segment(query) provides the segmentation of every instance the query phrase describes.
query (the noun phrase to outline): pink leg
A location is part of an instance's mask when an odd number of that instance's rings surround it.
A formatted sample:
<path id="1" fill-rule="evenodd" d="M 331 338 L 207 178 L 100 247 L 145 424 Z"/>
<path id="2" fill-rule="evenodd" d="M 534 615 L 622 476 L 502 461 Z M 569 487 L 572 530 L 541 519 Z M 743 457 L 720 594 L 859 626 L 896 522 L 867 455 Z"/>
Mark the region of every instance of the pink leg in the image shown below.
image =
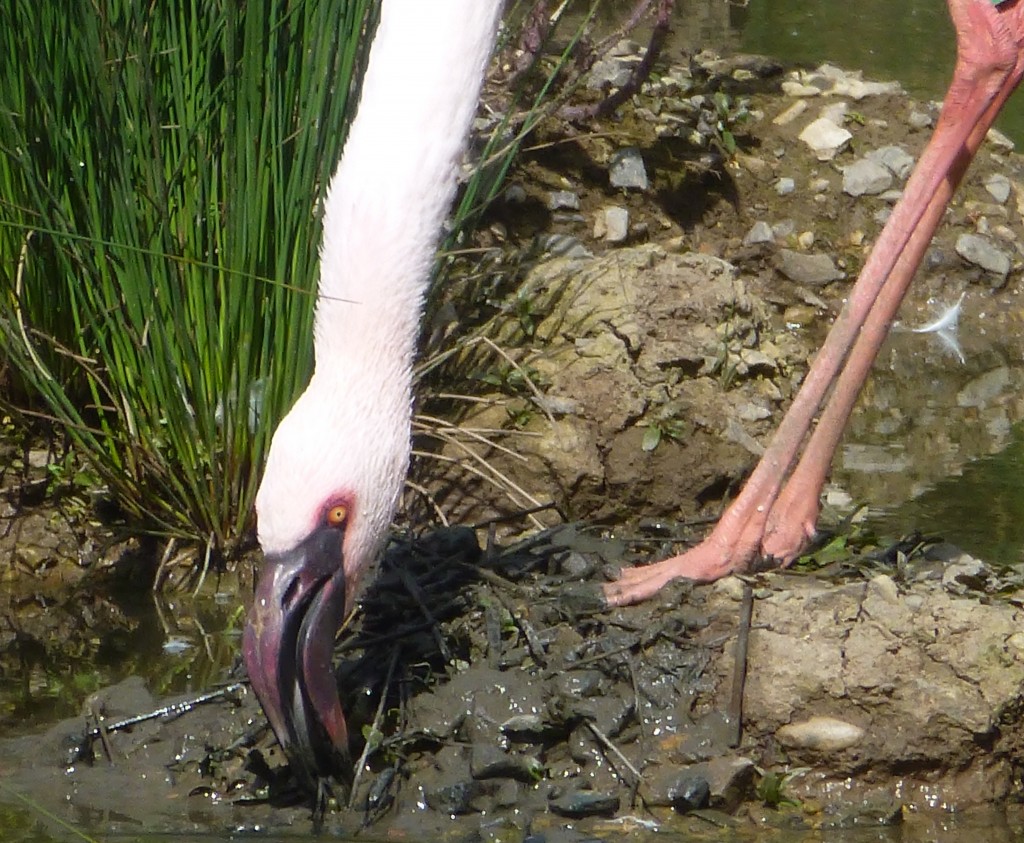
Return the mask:
<path id="1" fill-rule="evenodd" d="M 606 586 L 607 601 L 617 605 L 642 601 L 676 577 L 708 582 L 748 566 L 761 555 L 786 563 L 793 560 L 814 531 L 819 497 L 831 459 L 854 402 L 946 206 L 995 117 L 1024 72 L 1024 1 L 1012 0 L 995 7 L 987 0 L 948 0 L 958 37 L 958 61 L 939 124 L 863 269 L 846 307 L 826 339 L 791 407 L 745 487 L 706 540 L 688 552 L 653 565 L 625 570 L 619 580 Z M 833 382 L 834 391 L 798 465 L 799 451 Z"/>

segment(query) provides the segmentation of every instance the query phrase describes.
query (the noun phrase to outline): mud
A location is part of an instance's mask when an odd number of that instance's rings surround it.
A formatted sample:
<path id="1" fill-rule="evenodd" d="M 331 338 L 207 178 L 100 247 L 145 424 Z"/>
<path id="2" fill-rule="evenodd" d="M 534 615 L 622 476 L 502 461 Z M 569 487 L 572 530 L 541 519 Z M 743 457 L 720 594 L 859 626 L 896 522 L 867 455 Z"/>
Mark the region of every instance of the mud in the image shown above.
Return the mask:
<path id="1" fill-rule="evenodd" d="M 661 131 L 678 90 L 653 87 L 605 134 L 580 136 L 573 127 L 551 121 L 510 179 L 524 191 L 495 209 L 479 240 L 505 275 L 468 308 L 515 364 L 480 358 L 490 376 L 458 385 L 480 400 L 471 413 L 435 404 L 465 431 L 488 431 L 489 442 L 473 452 L 425 438 L 420 443 L 449 462 L 421 459 L 416 480 L 450 519 L 482 526 L 395 545 L 340 642 L 338 675 L 354 738 L 356 780 L 335 784 L 324 830 L 414 839 L 571 840 L 669 832 L 718 839 L 773 829 L 781 835 L 903 825 L 902 839 L 934 839 L 937 827 L 977 819 L 988 831 L 1019 822 L 1023 642 L 1019 576 L 928 540 L 883 548 L 848 531 L 804 560 L 802 574 L 764 574 L 707 587 L 676 585 L 645 606 L 606 611 L 598 587 L 621 565 L 658 558 L 696 538 L 742 480 L 806 372 L 806 362 L 847 292 L 891 199 L 845 196 L 837 164 L 821 164 L 795 140 L 797 128 L 772 122 L 794 103 L 770 68 L 756 78 L 704 62 L 729 96 L 747 98 L 752 120 L 736 125 L 737 156 Z M 308 832 L 313 806 L 296 789 L 257 705 L 244 686 L 183 712 L 108 731 L 118 720 L 166 705 L 136 677 L 89 694 L 69 689 L 66 697 L 85 700 L 82 713 L 39 734 L 9 738 L 0 745 L 3 791 L 21 793 L 76 827 L 114 833 Z M 54 456 L 12 449 L 3 481 L 5 584 L 0 669 L 7 678 L 133 645 L 139 623 L 110 587 L 128 572 L 153 575 L 160 552 L 144 542 L 116 543 L 88 506 L 51 499 Z M 946 222 L 903 320 L 927 322 L 934 300 L 951 301 L 967 289 L 966 312 L 1020 359 L 1016 267 L 1006 284 L 955 256 L 954 238 L 988 218 L 1019 236 L 1019 210 L 986 199 L 984 180 L 997 171 L 1016 178 L 1020 162 L 999 146 L 986 146 Z M 916 156 L 928 134 L 906 115 L 934 111 L 891 92 L 856 102 L 857 148 L 901 144 Z M 655 185 L 647 192 L 609 189 L 605 164 L 616 149 L 630 144 L 643 150 Z M 827 254 L 846 279 L 821 285 L 787 279 L 778 270 L 782 247 Z M 1006 422 L 986 426 L 995 439 L 1022 415 L 1012 372 L 989 389 Z M 608 204 L 628 207 L 632 219 L 626 241 L 611 245 L 593 223 Z M 568 185 L 579 194 L 579 212 L 549 211 L 548 192 Z M 784 224 L 777 244 L 743 244 L 760 219 Z M 486 484 L 447 466 L 479 457 L 495 472 Z M 537 243 L 553 233 L 584 251 L 552 259 Z M 250 569 L 236 580 L 207 583 L 207 590 L 247 594 Z M 2 721 L 10 733 L 39 696 L 28 695 Z M 520 291 L 526 310 L 490 305 L 510 289 Z M 749 629 L 741 621 L 745 587 L 754 601 Z M 736 644 L 747 639 L 743 694 Z M 411 493 L 406 516 L 415 520 L 424 498 Z M 801 189 L 780 196 L 781 177 L 793 177 Z M 222 661 L 221 683 L 241 680 Z M 823 178 L 830 186 L 817 194 L 805 186 Z"/>

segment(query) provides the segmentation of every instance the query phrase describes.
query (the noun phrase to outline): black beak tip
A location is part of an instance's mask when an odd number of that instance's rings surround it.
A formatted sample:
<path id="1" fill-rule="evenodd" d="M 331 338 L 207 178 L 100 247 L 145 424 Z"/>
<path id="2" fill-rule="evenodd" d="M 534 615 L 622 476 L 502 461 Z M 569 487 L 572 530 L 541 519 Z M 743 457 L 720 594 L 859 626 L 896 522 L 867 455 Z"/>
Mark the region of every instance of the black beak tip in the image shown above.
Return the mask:
<path id="1" fill-rule="evenodd" d="M 344 785 L 352 777 L 347 730 L 332 666 L 335 636 L 347 609 L 341 530 L 326 528 L 314 532 L 308 539 L 287 554 L 267 555 L 243 637 L 243 655 L 253 688 L 302 788 L 315 796 L 317 802 L 333 799 L 332 781 Z"/>

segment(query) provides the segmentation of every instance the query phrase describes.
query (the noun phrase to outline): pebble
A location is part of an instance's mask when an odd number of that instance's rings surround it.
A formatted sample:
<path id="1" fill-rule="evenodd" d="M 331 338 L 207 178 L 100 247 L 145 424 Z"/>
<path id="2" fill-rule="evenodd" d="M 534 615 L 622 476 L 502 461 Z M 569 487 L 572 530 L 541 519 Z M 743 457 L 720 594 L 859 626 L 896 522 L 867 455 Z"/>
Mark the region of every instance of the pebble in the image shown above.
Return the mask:
<path id="1" fill-rule="evenodd" d="M 806 100 L 800 99 L 791 105 L 773 119 L 773 124 L 779 126 L 787 125 L 799 117 L 807 110 L 808 106 Z"/>
<path id="2" fill-rule="evenodd" d="M 776 264 L 778 269 L 784 276 L 797 283 L 812 286 L 822 286 L 831 282 L 843 279 L 846 275 L 836 267 L 831 257 L 826 254 L 806 254 L 787 249 L 780 249 Z"/>
<path id="3" fill-rule="evenodd" d="M 630 219 L 628 210 L 623 207 L 610 207 L 603 210 L 605 232 L 604 237 L 607 241 L 614 243 L 621 243 L 627 240 L 629 233 L 629 225 Z"/>
<path id="4" fill-rule="evenodd" d="M 610 185 L 614 188 L 648 190 L 649 183 L 644 162 L 640 152 L 635 146 L 619 150 L 612 155 L 609 176 L 610 174 Z"/>
<path id="5" fill-rule="evenodd" d="M 913 128 L 920 130 L 930 129 L 933 125 L 934 121 L 931 115 L 921 111 L 916 110 L 912 110 L 908 117 L 908 124 Z"/>
<path id="6" fill-rule="evenodd" d="M 787 747 L 810 749 L 831 752 L 849 748 L 859 743 L 865 735 L 864 729 L 853 724 L 832 717 L 816 716 L 803 721 L 782 726 L 775 734 L 780 744 Z"/>
<path id="7" fill-rule="evenodd" d="M 893 176 L 890 170 L 878 163 L 867 158 L 862 158 L 843 169 L 843 192 L 851 196 L 857 197 L 865 195 L 877 195 L 887 190 L 892 186 Z"/>
<path id="8" fill-rule="evenodd" d="M 777 180 L 775 188 L 776 192 L 779 196 L 786 196 L 792 194 L 795 190 L 795 183 L 794 179 L 787 177 L 782 177 Z"/>
<path id="9" fill-rule="evenodd" d="M 896 145 L 887 145 L 867 153 L 865 158 L 881 165 L 901 180 L 905 180 L 910 175 L 915 163 L 915 158 L 901 147 Z"/>
<path id="10" fill-rule="evenodd" d="M 853 136 L 849 131 L 824 118 L 819 118 L 807 126 L 799 135 L 799 139 L 809 146 L 819 161 L 830 161 L 845 148 Z"/>
<path id="11" fill-rule="evenodd" d="M 965 232 L 958 237 L 955 247 L 957 253 L 968 262 L 980 267 L 1004 280 L 1010 271 L 1011 265 L 1010 257 L 1004 252 L 997 248 L 987 239 L 981 236 Z"/>
<path id="12" fill-rule="evenodd" d="M 683 772 L 669 789 L 668 794 L 673 808 L 679 813 L 683 813 L 708 807 L 711 793 L 709 783 L 704 776 L 689 772 Z"/>
<path id="13" fill-rule="evenodd" d="M 587 80 L 587 87 L 591 89 L 620 88 L 627 84 L 631 75 L 631 70 L 628 64 L 616 58 L 606 58 L 595 62 Z"/>
<path id="14" fill-rule="evenodd" d="M 744 238 L 743 244 L 749 246 L 775 242 L 775 236 L 771 226 L 766 221 L 758 221 L 753 225 Z"/>
<path id="15" fill-rule="evenodd" d="M 1010 181 L 1005 175 L 999 174 L 992 174 L 986 180 L 984 185 L 988 193 L 1000 204 L 1004 203 L 1009 199 L 1011 187 Z"/>
<path id="16" fill-rule="evenodd" d="M 603 815 L 613 815 L 619 808 L 619 796 L 615 793 L 607 793 L 584 791 L 573 791 L 553 798 L 549 802 L 549 806 L 553 812 L 562 816 L 574 818 Z"/>
<path id="17" fill-rule="evenodd" d="M 580 206 L 580 198 L 578 194 L 572 191 L 563 190 L 549 192 L 547 205 L 549 210 L 579 210 Z"/>

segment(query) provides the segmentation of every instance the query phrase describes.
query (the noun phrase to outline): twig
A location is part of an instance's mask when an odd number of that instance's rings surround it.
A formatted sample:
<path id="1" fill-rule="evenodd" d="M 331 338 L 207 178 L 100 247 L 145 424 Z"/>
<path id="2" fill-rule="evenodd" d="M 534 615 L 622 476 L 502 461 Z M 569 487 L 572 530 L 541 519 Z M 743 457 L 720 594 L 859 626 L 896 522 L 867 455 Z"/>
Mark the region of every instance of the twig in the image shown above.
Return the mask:
<path id="1" fill-rule="evenodd" d="M 753 592 L 750 583 L 745 583 L 742 597 L 735 650 L 733 683 L 728 712 L 732 727 L 732 735 L 729 743 L 729 747 L 739 747 L 742 737 L 742 715 L 744 688 L 747 670 L 747 660 L 749 637 L 751 627 L 753 604 Z"/>
<path id="2" fill-rule="evenodd" d="M 98 739 L 104 742 L 106 748 L 106 735 L 112 732 L 122 731 L 144 722 L 155 719 L 178 717 L 203 704 L 231 697 L 246 686 L 247 682 L 235 682 L 220 689 L 202 694 L 188 699 L 166 705 L 149 712 L 133 716 L 111 723 L 105 723 L 86 730 L 78 746 L 82 751 L 92 741 Z"/>
<path id="3" fill-rule="evenodd" d="M 432 634 L 439 651 L 446 663 L 451 664 L 454 659 L 441 633 L 436 619 L 424 600 L 422 592 L 417 582 L 405 568 L 398 568 L 397 573 L 406 590 L 416 603 L 425 620 L 429 623 Z"/>
<path id="4" fill-rule="evenodd" d="M 595 737 L 615 758 L 619 760 L 632 775 L 634 780 L 630 783 L 634 792 L 639 786 L 642 780 L 642 774 L 623 754 L 605 734 L 588 718 L 583 721 Z"/>

